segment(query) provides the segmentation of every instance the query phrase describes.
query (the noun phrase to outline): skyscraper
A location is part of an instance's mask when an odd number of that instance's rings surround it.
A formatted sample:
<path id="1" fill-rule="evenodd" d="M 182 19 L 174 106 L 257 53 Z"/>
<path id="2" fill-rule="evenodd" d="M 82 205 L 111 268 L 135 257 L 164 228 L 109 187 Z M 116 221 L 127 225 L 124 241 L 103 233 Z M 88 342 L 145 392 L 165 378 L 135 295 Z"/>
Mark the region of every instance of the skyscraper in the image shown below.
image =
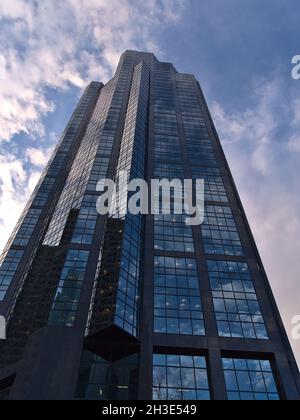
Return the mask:
<path id="1" fill-rule="evenodd" d="M 105 85 L 93 81 L 86 89 L 1 257 L 0 280 L 0 314 L 7 319 L 7 339 L 0 342 L 0 394 L 3 399 L 76 399 L 117 400 L 152 399 L 162 400 L 253 399 L 299 399 L 299 372 L 240 200 L 200 86 L 194 76 L 178 73 L 172 64 L 159 62 L 153 54 L 127 51 L 121 57 L 114 78 Z M 126 171 L 131 179 L 141 178 L 149 182 L 153 179 L 205 179 L 205 219 L 202 225 L 188 226 L 183 215 L 127 215 L 118 218 L 98 215 L 96 204 L 99 194 L 95 188 L 101 178 L 115 179 L 120 171 Z"/>

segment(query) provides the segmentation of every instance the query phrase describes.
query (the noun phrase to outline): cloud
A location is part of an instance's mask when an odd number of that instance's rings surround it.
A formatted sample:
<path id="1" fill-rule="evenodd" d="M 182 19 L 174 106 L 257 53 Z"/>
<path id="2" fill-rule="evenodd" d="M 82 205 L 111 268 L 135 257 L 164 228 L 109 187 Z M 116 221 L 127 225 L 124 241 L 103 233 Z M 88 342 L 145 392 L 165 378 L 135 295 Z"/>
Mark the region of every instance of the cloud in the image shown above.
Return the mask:
<path id="1" fill-rule="evenodd" d="M 292 102 L 293 116 L 292 123 L 292 127 L 296 128 L 294 129 L 299 129 L 300 125 L 300 100 L 296 99 L 295 98 Z"/>
<path id="2" fill-rule="evenodd" d="M 23 132 L 34 137 L 44 136 L 43 117 L 54 110 L 56 106 L 46 97 L 47 88 L 69 89 L 71 85 L 82 89 L 91 79 L 106 81 L 111 75 L 121 53 L 127 48 L 138 48 L 159 50 L 155 41 L 157 32 L 168 25 L 177 22 L 186 4 L 186 0 L 149 0 L 145 2 L 128 0 L 65 0 L 62 4 L 61 0 L 45 0 L 38 2 L 31 0 L 0 0 L 0 54 L 3 71 L 5 62 L 6 77 L 0 78 L 0 141 L 10 141 L 15 134 Z"/>
<path id="3" fill-rule="evenodd" d="M 16 221 L 19 217 L 30 195 L 30 188 L 28 188 L 30 181 L 30 177 L 24 168 L 23 162 L 14 155 L 10 154 L 0 154 L 0 169 L 1 167 L 0 176 L 0 229 L 1 233 L 0 238 L 0 249 L 2 250 L 9 236 L 14 228 Z"/>
<path id="4" fill-rule="evenodd" d="M 288 145 L 288 149 L 292 152 L 299 152 L 300 154 L 300 135 L 294 134 L 289 140 Z"/>
<path id="5" fill-rule="evenodd" d="M 52 150 L 52 148 L 45 150 L 40 149 L 31 147 L 26 150 L 26 156 L 29 162 L 33 165 L 41 167 L 45 167 L 50 157 Z"/>
<path id="6" fill-rule="evenodd" d="M 271 173 L 273 158 L 273 141 L 276 137 L 278 128 L 278 111 L 282 115 L 287 112 L 287 104 L 282 102 L 282 88 L 280 80 L 277 76 L 268 81 L 264 80 L 254 82 L 253 95 L 248 101 L 254 105 L 240 112 L 234 112 L 228 115 L 217 102 L 212 104 L 212 111 L 217 125 L 222 133 L 222 143 L 228 145 L 237 143 L 248 151 L 247 158 L 251 164 L 253 170 L 264 175 Z"/>
<path id="7" fill-rule="evenodd" d="M 299 212 L 300 204 L 299 187 L 300 183 L 299 162 L 295 157 L 293 152 L 300 151 L 300 140 L 299 136 L 300 124 L 297 114 L 299 108 L 295 107 L 295 100 L 278 75 L 277 76 L 267 82 L 261 82 L 249 101 L 253 106 L 238 110 L 229 110 L 214 102 L 212 109 L 212 114 L 223 145 L 248 217 L 272 287 L 298 360 L 300 360 L 300 343 L 293 340 L 291 334 L 291 321 L 294 316 L 300 314 L 300 309 L 298 296 L 299 284 L 300 226 Z"/>
<path id="8" fill-rule="evenodd" d="M 38 2 L 34 0 L 0 0 L 0 230 L 0 249 L 3 247 L 35 185 L 40 174 L 39 170 L 47 161 L 50 150 L 36 145 L 31 146 L 32 142 L 29 138 L 35 139 L 46 137 L 52 143 L 51 134 L 45 132 L 45 124 L 47 115 L 55 110 L 55 105 L 49 98 L 48 92 L 52 89 L 66 91 L 73 87 L 82 89 L 92 80 L 106 81 L 111 77 L 120 56 L 127 49 L 147 49 L 162 54 L 156 42 L 158 33 L 179 20 L 188 0 L 148 0 L 144 2 L 137 0 L 45 0 Z M 19 140 L 13 142 L 17 134 L 25 134 L 27 150 L 20 151 L 20 144 L 16 145 Z M 29 168 L 28 163 L 35 167 Z"/>

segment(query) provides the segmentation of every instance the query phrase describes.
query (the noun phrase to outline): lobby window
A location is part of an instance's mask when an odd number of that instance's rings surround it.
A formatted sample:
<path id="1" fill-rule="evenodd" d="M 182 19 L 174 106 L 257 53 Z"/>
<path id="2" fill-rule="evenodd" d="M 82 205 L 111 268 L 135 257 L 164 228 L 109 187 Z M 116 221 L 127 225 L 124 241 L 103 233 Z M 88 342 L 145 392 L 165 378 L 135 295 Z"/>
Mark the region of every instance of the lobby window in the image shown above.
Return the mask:
<path id="1" fill-rule="evenodd" d="M 48 325 L 61 325 L 69 327 L 73 327 L 75 322 L 76 315 L 78 308 L 86 269 L 89 256 L 89 251 L 70 250 L 67 255 L 63 270 L 61 274 L 59 284 L 49 318 Z"/>
<path id="2" fill-rule="evenodd" d="M 199 356 L 177 355 L 173 355 L 153 354 L 153 400 L 210 400 L 209 384 L 207 370 L 206 358 Z"/>
<path id="3" fill-rule="evenodd" d="M 237 359 L 223 358 L 223 365 L 226 383 L 227 392 L 229 400 L 280 400 L 272 369 L 270 362 L 267 360 Z"/>
<path id="4" fill-rule="evenodd" d="M 84 351 L 81 362 L 79 377 L 75 399 L 86 400 L 137 400 L 138 369 L 139 354 L 134 354 L 115 361 L 109 361 L 89 351 Z"/>
<path id="5" fill-rule="evenodd" d="M 207 261 L 210 281 L 212 290 L 217 323 L 220 336 L 225 337 L 255 339 L 268 339 L 268 334 L 265 326 L 264 321 L 247 263 L 223 261 Z"/>
<path id="6" fill-rule="evenodd" d="M 154 269 L 155 273 L 154 284 L 155 288 L 154 305 L 154 316 L 155 332 L 160 333 L 190 335 L 204 335 L 205 331 L 199 286 L 199 281 L 197 272 L 196 261 L 192 259 L 156 256 L 155 259 L 155 265 Z"/>

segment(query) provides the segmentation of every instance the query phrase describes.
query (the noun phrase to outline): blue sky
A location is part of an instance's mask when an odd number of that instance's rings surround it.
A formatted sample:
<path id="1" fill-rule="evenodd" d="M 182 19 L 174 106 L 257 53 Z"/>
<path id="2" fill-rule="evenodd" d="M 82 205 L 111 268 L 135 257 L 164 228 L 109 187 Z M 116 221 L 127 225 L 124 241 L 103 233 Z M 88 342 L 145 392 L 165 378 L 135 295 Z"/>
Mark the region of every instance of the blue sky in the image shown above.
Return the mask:
<path id="1" fill-rule="evenodd" d="M 300 313 L 299 295 L 300 215 L 299 173 L 300 151 L 300 82 L 291 78 L 291 58 L 300 53 L 299 0 L 263 0 L 109 0 L 42 0 L 0 0 L 0 249 L 4 245 L 84 87 L 92 79 L 106 82 L 114 72 L 119 56 L 126 49 L 142 49 L 156 53 L 159 59 L 173 62 L 179 71 L 195 74 L 203 87 L 267 271 L 290 337 L 291 335 L 291 318 Z M 300 362 L 300 342 L 292 341 L 293 346 Z"/>

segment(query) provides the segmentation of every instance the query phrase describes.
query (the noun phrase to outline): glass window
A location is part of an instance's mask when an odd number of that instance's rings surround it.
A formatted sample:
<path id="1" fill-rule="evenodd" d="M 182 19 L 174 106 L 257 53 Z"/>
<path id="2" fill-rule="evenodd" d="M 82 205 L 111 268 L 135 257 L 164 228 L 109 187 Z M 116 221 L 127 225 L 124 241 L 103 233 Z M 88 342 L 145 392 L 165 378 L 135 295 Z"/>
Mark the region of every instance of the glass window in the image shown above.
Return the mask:
<path id="1" fill-rule="evenodd" d="M 176 355 L 165 355 L 153 354 L 153 400 L 209 400 L 210 398 L 209 384 L 205 357 L 198 356 Z"/>
<path id="2" fill-rule="evenodd" d="M 107 173 L 109 162 L 109 157 L 103 156 L 97 156 L 94 161 L 92 169 L 87 187 L 87 190 L 92 191 L 96 191 L 96 186 L 99 181 L 103 178 L 105 178 Z M 102 143 L 102 138 L 101 141 Z"/>
<path id="3" fill-rule="evenodd" d="M 119 285 L 116 304 L 116 310 L 115 323 L 128 332 L 133 335 L 137 335 L 137 329 L 138 311 L 140 287 L 140 267 L 142 219 L 141 215 L 135 216 L 128 214 L 126 217 L 122 247 L 122 254 L 119 279 Z"/>
<path id="4" fill-rule="evenodd" d="M 116 361 L 112 361 L 106 360 L 99 356 L 88 351 L 84 351 L 81 362 L 80 370 L 76 394 L 76 399 L 87 400 L 137 400 L 138 369 L 138 355 L 134 354 Z"/>
<path id="5" fill-rule="evenodd" d="M 214 254 L 236 256 L 243 256 L 244 254 L 240 239 L 233 216 L 232 212 L 230 207 L 220 206 L 215 206 L 207 205 L 205 209 L 205 218 L 204 222 L 201 226 L 205 249 L 206 254 Z"/>
<path id="6" fill-rule="evenodd" d="M 196 112 L 193 116 L 192 112 L 183 112 L 183 124 L 185 132 L 187 149 L 190 161 L 194 165 L 205 167 L 217 167 L 217 162 L 206 126 L 202 116 L 197 113 Z"/>
<path id="7" fill-rule="evenodd" d="M 42 209 L 32 209 L 32 208 L 28 210 L 28 211 L 17 233 L 13 242 L 13 245 L 24 246 L 28 245 L 30 239 L 36 225 L 42 212 Z"/>
<path id="8" fill-rule="evenodd" d="M 49 318 L 48 325 L 63 325 L 69 327 L 73 327 L 75 322 L 76 314 L 78 310 L 81 293 L 82 290 L 85 272 L 87 265 L 90 251 L 70 250 L 67 255 L 63 270 L 61 274 L 59 284 Z"/>
<path id="9" fill-rule="evenodd" d="M 155 250 L 161 251 L 180 252 L 186 252 L 190 253 L 194 252 L 194 248 L 192 230 L 191 226 L 186 225 L 185 220 L 185 216 L 181 215 L 177 215 L 156 215 L 154 219 L 154 228 Z"/>
<path id="10" fill-rule="evenodd" d="M 218 325 L 219 335 L 225 337 L 241 338 L 260 339 L 268 339 L 268 335 L 262 314 L 247 263 L 223 261 L 207 261 L 210 281 L 213 295 L 215 311 Z"/>
<path id="11" fill-rule="evenodd" d="M 1 265 L 0 270 L 0 301 L 4 300 L 6 294 L 16 272 L 19 264 L 23 255 L 24 251 L 10 250 L 6 255 Z"/>
<path id="12" fill-rule="evenodd" d="M 137 336 L 139 299 L 140 292 L 141 272 L 140 267 L 141 263 L 143 220 L 142 215 L 135 215 L 127 214 L 124 223 L 124 231 L 118 293 L 117 292 L 115 323 L 130 334 Z M 118 171 L 124 170 L 128 172 L 130 179 L 139 178 L 144 178 L 145 173 L 144 160 L 146 149 L 146 136 L 149 88 L 149 78 L 150 76 L 149 69 L 142 63 L 135 68 L 129 103 L 119 158 L 118 167 Z"/>
<path id="13" fill-rule="evenodd" d="M 205 201 L 207 202 L 209 201 L 214 202 L 227 203 L 228 199 L 223 181 L 220 172 L 219 168 L 203 167 L 193 167 L 192 170 L 193 175 L 193 179 L 202 179 L 206 182 L 204 183 L 205 187 Z"/>
<path id="14" fill-rule="evenodd" d="M 226 386 L 229 400 L 280 400 L 273 374 L 270 362 L 266 360 L 231 359 L 223 358 L 223 365 L 226 383 Z"/>
<path id="15" fill-rule="evenodd" d="M 184 173 L 183 166 L 179 164 L 174 163 L 162 162 L 157 161 L 155 162 L 154 163 L 155 167 L 154 174 L 155 178 L 161 179 L 165 178 L 170 180 L 177 179 L 184 179 Z"/>
<path id="16" fill-rule="evenodd" d="M 94 200 L 90 202 L 84 198 L 83 202 L 82 207 L 79 213 L 73 234 L 72 243 L 91 245 L 93 240 L 97 219 L 97 213 L 96 206 Z"/>
<path id="17" fill-rule="evenodd" d="M 191 259 L 168 257 L 161 257 L 157 256 L 155 259 L 155 265 L 154 269 L 155 273 L 154 283 L 155 289 L 154 303 L 155 325 L 155 332 L 160 333 L 192 335 L 204 335 L 205 331 L 199 287 L 199 281 L 197 272 L 196 261 Z"/>

